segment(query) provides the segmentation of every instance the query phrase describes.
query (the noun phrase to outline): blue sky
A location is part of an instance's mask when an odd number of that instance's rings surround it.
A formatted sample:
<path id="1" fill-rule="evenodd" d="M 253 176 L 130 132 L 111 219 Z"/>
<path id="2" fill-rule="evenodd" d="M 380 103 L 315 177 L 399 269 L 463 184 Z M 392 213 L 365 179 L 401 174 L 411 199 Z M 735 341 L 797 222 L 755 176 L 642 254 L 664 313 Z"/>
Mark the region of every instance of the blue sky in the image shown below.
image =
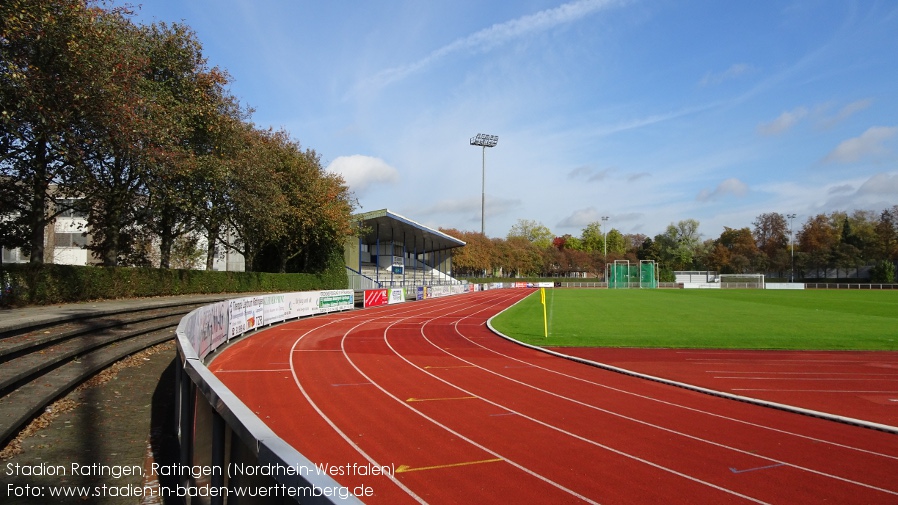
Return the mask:
<path id="1" fill-rule="evenodd" d="M 319 151 L 328 170 L 343 173 L 364 212 L 386 208 L 429 226 L 480 231 L 482 149 L 468 144 L 477 133 L 498 134 L 498 146 L 486 150 L 486 234 L 503 238 L 518 218 L 542 222 L 557 235 L 578 235 L 587 224 L 609 215 L 608 228 L 654 236 L 674 221 L 697 219 L 704 238 L 717 238 L 725 226 L 741 228 L 765 212 L 797 213 L 797 225 L 816 213 L 860 209 L 879 211 L 898 202 L 898 3 L 891 0 L 827 1 L 612 0 L 428 1 L 148 0 L 136 10 L 138 21 L 185 22 L 196 31 L 211 65 L 226 69 L 233 78 L 231 92 L 254 110 L 254 123 L 286 129 L 305 146 Z"/>

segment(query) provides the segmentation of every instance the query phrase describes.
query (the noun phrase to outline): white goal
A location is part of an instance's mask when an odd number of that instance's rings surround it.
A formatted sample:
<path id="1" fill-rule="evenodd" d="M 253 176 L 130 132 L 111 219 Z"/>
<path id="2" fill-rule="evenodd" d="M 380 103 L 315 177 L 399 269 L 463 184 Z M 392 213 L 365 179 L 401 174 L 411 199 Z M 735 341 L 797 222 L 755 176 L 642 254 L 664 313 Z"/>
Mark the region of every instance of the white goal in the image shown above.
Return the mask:
<path id="1" fill-rule="evenodd" d="M 764 274 L 720 274 L 719 279 L 720 287 L 724 289 L 765 289 L 765 278 Z"/>

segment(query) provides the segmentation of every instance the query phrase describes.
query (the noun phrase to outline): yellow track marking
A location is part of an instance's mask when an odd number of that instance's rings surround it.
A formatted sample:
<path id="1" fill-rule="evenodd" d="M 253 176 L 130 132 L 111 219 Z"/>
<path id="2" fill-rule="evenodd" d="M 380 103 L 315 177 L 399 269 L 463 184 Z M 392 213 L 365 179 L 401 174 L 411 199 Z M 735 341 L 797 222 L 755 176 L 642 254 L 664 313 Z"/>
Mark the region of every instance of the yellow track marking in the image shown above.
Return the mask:
<path id="1" fill-rule="evenodd" d="M 505 461 L 501 458 L 496 458 L 494 459 L 482 460 L 442 465 L 438 465 L 425 467 L 412 468 L 407 465 L 400 465 L 395 471 L 395 473 L 400 473 L 447 468 L 456 467 L 467 466 L 471 465 Z"/>

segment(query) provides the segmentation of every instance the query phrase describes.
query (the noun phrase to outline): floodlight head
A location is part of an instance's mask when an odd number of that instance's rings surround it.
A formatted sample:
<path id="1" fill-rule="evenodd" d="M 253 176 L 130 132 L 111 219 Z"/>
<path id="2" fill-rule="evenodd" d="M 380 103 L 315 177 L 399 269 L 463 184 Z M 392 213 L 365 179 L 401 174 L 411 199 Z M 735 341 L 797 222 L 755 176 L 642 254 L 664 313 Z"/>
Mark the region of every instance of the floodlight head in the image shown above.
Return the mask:
<path id="1" fill-rule="evenodd" d="M 470 139 L 470 145 L 474 145 L 484 147 L 493 147 L 497 145 L 498 140 L 498 136 L 495 135 L 483 134 L 478 133 L 475 137 Z"/>

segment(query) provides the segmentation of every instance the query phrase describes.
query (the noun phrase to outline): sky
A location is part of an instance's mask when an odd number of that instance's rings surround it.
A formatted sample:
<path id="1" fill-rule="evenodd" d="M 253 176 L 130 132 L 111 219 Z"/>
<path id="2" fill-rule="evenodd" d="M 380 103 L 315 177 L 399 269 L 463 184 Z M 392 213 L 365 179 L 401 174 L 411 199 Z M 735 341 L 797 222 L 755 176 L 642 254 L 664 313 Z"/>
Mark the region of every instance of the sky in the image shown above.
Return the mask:
<path id="1" fill-rule="evenodd" d="M 653 236 L 682 219 L 697 219 L 703 239 L 715 239 L 726 228 L 750 227 L 757 216 L 767 212 L 797 213 L 795 228 L 815 214 L 868 209 L 877 213 L 898 203 L 898 1 L 764 0 L 741 2 L 710 0 L 529 0 L 501 1 L 147 0 L 134 8 L 136 21 L 189 24 L 202 43 L 209 64 L 229 71 L 231 93 L 255 111 L 251 120 L 260 127 L 285 128 L 304 147 L 318 151 L 327 170 L 342 174 L 357 200 L 359 213 L 386 208 L 429 227 L 481 231 L 481 197 L 485 187 L 485 233 L 503 238 L 520 218 L 542 223 L 556 235 L 579 235 L 588 224 L 608 216 L 607 229 Z M 487 149 L 469 144 L 478 133 L 498 135 L 498 145 Z"/>

